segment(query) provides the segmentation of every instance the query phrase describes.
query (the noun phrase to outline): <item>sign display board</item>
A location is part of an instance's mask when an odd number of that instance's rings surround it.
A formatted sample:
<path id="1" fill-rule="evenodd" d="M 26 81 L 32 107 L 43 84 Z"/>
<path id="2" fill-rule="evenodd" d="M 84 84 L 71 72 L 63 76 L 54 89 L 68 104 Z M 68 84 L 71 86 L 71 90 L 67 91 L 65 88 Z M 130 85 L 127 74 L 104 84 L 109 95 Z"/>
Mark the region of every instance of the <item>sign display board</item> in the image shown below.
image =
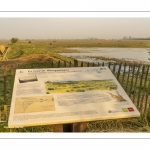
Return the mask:
<path id="1" fill-rule="evenodd" d="M 29 126 L 47 125 L 54 124 L 60 124 L 80 122 L 122 118 L 137 117 L 141 116 L 139 112 L 123 89 L 114 76 L 108 67 L 77 67 L 73 68 L 54 68 L 32 69 L 17 69 L 16 71 L 13 92 L 10 111 L 8 123 L 8 128 L 13 128 Z"/>

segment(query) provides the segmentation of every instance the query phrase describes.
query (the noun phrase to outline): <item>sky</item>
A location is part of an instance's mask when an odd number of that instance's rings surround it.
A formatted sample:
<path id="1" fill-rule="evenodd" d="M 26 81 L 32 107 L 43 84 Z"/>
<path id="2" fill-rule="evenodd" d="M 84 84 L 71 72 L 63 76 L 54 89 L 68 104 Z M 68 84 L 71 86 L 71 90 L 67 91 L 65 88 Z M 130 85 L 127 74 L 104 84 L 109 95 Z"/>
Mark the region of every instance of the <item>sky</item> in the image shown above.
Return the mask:
<path id="1" fill-rule="evenodd" d="M 84 39 L 88 38 L 109 39 L 121 39 L 125 36 L 127 37 L 132 36 L 130 37 L 138 38 L 140 37 L 145 38 L 150 37 L 150 18 L 78 18 L 71 18 L 67 17 L 69 18 L 0 18 L 0 39 L 11 39 L 12 37 L 16 37 L 20 39 Z"/>

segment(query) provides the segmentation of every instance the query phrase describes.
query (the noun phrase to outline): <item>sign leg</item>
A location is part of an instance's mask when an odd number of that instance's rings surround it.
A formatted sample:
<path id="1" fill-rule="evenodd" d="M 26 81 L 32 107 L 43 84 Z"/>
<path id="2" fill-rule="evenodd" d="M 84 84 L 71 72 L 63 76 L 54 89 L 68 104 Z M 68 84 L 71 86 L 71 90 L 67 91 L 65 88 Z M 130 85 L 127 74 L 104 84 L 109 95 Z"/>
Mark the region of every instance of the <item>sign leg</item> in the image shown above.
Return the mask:
<path id="1" fill-rule="evenodd" d="M 52 126 L 53 128 L 53 132 L 63 132 L 63 125 L 61 124 L 56 124 Z"/>
<path id="2" fill-rule="evenodd" d="M 87 127 L 87 123 L 86 122 L 82 122 L 80 123 L 73 123 L 73 132 L 86 132 Z"/>
<path id="3" fill-rule="evenodd" d="M 63 132 L 73 132 L 73 124 L 63 124 Z"/>

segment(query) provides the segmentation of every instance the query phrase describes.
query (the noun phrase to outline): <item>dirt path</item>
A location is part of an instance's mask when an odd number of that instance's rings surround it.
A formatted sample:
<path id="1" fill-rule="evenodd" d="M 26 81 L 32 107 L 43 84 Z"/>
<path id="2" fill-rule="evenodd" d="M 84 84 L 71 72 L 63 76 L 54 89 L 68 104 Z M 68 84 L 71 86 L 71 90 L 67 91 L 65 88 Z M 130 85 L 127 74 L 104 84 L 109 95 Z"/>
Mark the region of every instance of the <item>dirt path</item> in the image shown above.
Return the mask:
<path id="1" fill-rule="evenodd" d="M 48 54 L 32 54 L 32 55 L 24 57 L 23 57 L 16 59 L 10 60 L 0 61 L 0 68 L 5 68 L 7 65 L 7 67 L 16 66 L 22 64 L 24 64 L 28 62 L 35 61 L 44 62 L 42 61 L 50 60 L 57 61 L 57 59 L 49 56 Z"/>

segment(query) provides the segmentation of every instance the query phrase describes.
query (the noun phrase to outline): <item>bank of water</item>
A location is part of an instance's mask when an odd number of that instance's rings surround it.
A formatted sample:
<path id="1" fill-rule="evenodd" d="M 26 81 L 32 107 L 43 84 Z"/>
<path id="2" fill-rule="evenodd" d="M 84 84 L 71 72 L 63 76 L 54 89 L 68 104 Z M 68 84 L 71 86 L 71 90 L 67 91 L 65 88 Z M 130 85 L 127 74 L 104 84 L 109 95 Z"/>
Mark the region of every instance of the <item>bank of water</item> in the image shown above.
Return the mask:
<path id="1" fill-rule="evenodd" d="M 68 48 L 70 49 L 78 51 L 75 53 L 60 53 L 61 55 L 69 57 L 77 60 L 80 61 L 92 63 L 94 63 L 96 64 L 104 62 L 105 63 L 111 62 L 115 62 L 116 60 L 127 61 L 133 61 L 137 63 L 150 64 L 150 47 L 149 49 L 147 48 Z M 128 65 L 126 68 L 126 71 L 130 70 L 129 69 Z M 122 67 L 121 70 L 122 73 L 124 67 Z M 118 66 L 115 67 L 117 67 L 116 70 L 118 70 Z"/>
<path id="2" fill-rule="evenodd" d="M 127 61 L 141 62 L 145 63 L 150 64 L 150 47 L 149 49 L 143 48 L 70 48 L 77 51 L 76 53 L 60 53 L 61 55 L 69 57 L 76 59 L 80 61 L 88 62 L 92 62 L 97 63 L 114 61 L 114 59 L 122 60 Z M 100 57 L 106 58 L 105 60 Z"/>

